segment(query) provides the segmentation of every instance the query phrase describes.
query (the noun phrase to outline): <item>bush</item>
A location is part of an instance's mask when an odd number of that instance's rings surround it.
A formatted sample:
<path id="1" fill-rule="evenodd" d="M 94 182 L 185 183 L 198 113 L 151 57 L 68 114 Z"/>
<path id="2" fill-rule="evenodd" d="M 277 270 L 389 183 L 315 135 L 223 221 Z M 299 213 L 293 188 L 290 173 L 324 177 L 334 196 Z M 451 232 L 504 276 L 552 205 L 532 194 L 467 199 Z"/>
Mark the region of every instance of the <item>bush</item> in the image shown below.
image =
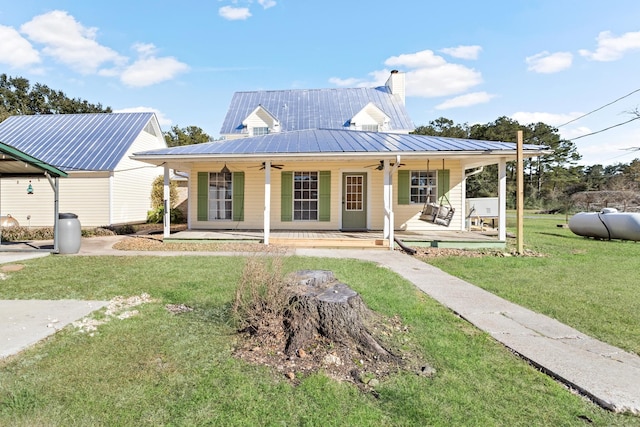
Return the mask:
<path id="1" fill-rule="evenodd" d="M 20 227 L 6 227 L 1 229 L 1 238 L 5 241 L 30 241 L 53 240 L 54 236 L 53 227 L 40 227 L 36 228 L 32 227 Z M 99 227 L 94 228 L 85 228 L 81 230 L 82 237 L 109 236 L 119 234 L 127 234 L 131 232 L 124 233 L 120 230 Z M 133 230 L 132 226 L 123 226 L 125 227 L 129 227 L 129 230 Z"/>
<path id="2" fill-rule="evenodd" d="M 151 195 L 151 200 L 152 206 L 155 210 L 163 207 L 164 203 L 164 176 L 159 176 L 153 181 Z M 177 185 L 177 181 L 170 181 L 169 186 L 169 196 L 171 203 L 171 208 L 174 208 L 178 196 Z"/>
<path id="3" fill-rule="evenodd" d="M 247 259 L 240 282 L 236 291 L 235 298 L 232 308 L 232 314 L 238 330 L 247 332 L 259 338 L 267 339 L 282 332 L 284 315 L 287 310 L 291 310 L 288 293 L 283 276 L 283 258 L 277 257 L 255 257 Z"/>
<path id="4" fill-rule="evenodd" d="M 158 224 L 163 222 L 164 212 L 164 207 L 159 207 L 148 212 L 147 217 L 147 223 Z M 183 212 L 178 209 L 170 209 L 170 222 L 176 224 L 185 222 L 185 218 Z"/>

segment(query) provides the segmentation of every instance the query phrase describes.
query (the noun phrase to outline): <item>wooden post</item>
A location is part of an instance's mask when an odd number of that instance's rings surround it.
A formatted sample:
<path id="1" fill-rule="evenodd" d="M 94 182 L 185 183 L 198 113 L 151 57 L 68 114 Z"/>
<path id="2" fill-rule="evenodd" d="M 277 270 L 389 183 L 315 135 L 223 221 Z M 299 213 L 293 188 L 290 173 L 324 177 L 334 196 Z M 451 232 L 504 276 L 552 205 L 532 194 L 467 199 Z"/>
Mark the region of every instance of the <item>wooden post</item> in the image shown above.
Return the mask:
<path id="1" fill-rule="evenodd" d="M 517 157 L 516 161 L 517 165 L 516 173 L 517 187 L 516 212 L 517 222 L 517 254 L 523 254 L 523 233 L 524 189 L 523 151 L 523 130 L 517 130 Z"/>

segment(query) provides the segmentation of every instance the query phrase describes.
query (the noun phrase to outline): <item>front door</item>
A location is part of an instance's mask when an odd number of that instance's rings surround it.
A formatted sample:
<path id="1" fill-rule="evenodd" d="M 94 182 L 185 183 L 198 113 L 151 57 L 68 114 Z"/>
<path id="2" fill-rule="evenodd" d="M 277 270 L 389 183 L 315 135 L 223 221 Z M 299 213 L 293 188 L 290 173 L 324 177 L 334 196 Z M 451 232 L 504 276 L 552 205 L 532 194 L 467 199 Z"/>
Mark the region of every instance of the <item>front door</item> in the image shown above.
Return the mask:
<path id="1" fill-rule="evenodd" d="M 343 173 L 342 180 L 342 230 L 367 230 L 367 174 L 363 172 L 361 173 Z"/>

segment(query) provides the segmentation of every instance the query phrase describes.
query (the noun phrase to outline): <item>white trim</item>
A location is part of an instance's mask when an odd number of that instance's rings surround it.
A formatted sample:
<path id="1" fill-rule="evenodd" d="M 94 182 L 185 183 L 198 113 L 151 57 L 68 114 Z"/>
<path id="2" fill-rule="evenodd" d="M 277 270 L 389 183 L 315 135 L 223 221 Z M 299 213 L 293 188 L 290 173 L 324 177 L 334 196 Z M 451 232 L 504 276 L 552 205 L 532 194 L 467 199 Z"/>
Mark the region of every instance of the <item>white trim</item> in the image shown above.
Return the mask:
<path id="1" fill-rule="evenodd" d="M 164 238 L 168 238 L 170 235 L 170 208 L 171 204 L 170 195 L 170 171 L 169 166 L 165 163 L 164 167 L 163 200 L 164 211 L 163 220 L 163 234 Z"/>
<path id="2" fill-rule="evenodd" d="M 113 171 L 109 173 L 109 177 L 108 182 L 109 187 L 108 216 L 110 225 L 114 223 L 113 213 L 114 195 L 114 181 L 115 177 Z"/>
<path id="3" fill-rule="evenodd" d="M 270 208 L 271 204 L 271 161 L 267 159 L 264 163 L 265 178 L 264 199 L 264 211 L 263 218 L 264 236 L 263 240 L 265 245 L 269 245 L 270 229 L 270 220 L 271 212 Z"/>

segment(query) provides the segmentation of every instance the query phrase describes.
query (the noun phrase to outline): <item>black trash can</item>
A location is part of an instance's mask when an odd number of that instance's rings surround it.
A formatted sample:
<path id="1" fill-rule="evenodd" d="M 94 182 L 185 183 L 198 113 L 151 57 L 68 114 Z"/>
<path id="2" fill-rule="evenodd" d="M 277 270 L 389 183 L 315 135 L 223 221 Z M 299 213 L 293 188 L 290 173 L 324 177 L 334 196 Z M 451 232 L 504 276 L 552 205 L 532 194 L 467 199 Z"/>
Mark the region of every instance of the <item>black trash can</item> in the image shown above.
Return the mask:
<path id="1" fill-rule="evenodd" d="M 58 248 L 60 254 L 74 254 L 79 252 L 81 241 L 81 225 L 77 215 L 72 213 L 60 213 L 58 225 L 59 226 L 58 237 Z"/>

